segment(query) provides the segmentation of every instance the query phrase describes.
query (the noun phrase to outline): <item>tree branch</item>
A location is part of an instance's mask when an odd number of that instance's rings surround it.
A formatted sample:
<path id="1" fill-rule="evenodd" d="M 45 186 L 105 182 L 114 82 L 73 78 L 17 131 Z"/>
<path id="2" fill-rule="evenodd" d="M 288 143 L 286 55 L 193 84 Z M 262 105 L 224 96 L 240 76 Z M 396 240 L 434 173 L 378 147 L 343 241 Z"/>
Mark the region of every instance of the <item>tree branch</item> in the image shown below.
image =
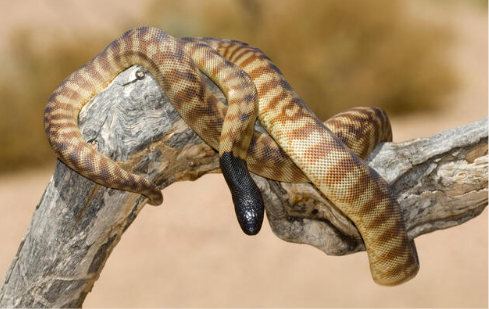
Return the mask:
<path id="1" fill-rule="evenodd" d="M 431 137 L 416 139 L 397 144 L 387 143 L 378 146 L 366 160 L 389 184 L 401 206 L 410 239 L 423 234 L 461 224 L 479 215 L 488 204 L 488 174 L 487 117 L 470 124 L 440 133 Z M 331 255 L 342 255 L 365 250 L 363 242 L 353 223 L 324 198 L 315 187 L 309 184 L 294 184 L 277 182 L 254 177 L 268 202 L 267 215 L 272 229 L 277 236 L 286 241 L 309 244 Z"/>
<path id="2" fill-rule="evenodd" d="M 26 234 L 0 288 L 0 307 L 80 307 L 100 274 L 111 252 L 144 205 L 146 199 L 140 195 L 102 187 L 81 176 L 58 161 L 53 177 L 36 209 Z M 86 140 L 96 143 L 100 151 L 119 161 L 126 168 L 145 175 L 163 188 L 177 181 L 195 179 L 206 173 L 219 172 L 217 153 L 204 143 L 179 117 L 152 76 L 140 67 L 134 66 L 119 75 L 107 89 L 96 96 L 81 112 L 80 127 Z M 379 146 L 367 160 L 390 184 L 401 205 L 411 238 L 426 233 L 460 224 L 480 214 L 487 204 L 487 118 L 472 124 L 444 132 L 429 138 L 418 139 L 398 144 L 387 143 Z M 353 224 L 334 207 L 330 205 L 310 184 L 290 184 L 271 181 L 254 176 L 263 192 L 269 221 L 275 234 L 283 240 L 312 245 L 329 254 L 340 255 L 363 250 L 363 244 Z M 206 81 L 220 99 L 224 101 L 222 94 L 212 82 Z M 138 77 L 137 71 L 145 73 L 143 78 Z"/>

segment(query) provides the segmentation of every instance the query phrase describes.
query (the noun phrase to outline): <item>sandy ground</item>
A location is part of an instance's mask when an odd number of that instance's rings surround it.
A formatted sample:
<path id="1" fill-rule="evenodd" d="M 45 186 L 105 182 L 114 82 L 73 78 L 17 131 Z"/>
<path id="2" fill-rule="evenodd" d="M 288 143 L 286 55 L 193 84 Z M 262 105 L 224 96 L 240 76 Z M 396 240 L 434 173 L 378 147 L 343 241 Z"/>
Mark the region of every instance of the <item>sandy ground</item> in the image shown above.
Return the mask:
<path id="1" fill-rule="evenodd" d="M 361 253 L 343 257 L 329 257 L 313 247 L 283 242 L 274 236 L 266 222 L 258 237 L 244 236 L 235 220 L 230 196 L 221 175 L 208 175 L 195 182 L 177 183 L 164 190 L 165 202 L 162 207 L 145 207 L 114 251 L 85 303 L 85 307 L 488 307 L 488 235 L 487 210 L 480 216 L 460 226 L 422 236 L 416 239 L 422 269 L 416 278 L 401 287 L 387 288 L 375 285 L 370 277 L 366 253 Z M 454 65 L 459 69 L 462 87 L 455 95 L 447 99 L 447 108 L 440 112 L 392 119 L 396 141 L 430 135 L 487 116 L 487 15 L 461 6 L 454 16 L 449 15 L 453 10 L 443 11 L 440 16 L 455 25 L 457 42 L 452 50 Z M 0 240 L 2 247 L 0 254 L 0 273 L 5 273 L 25 232 L 35 207 L 49 181 L 52 170 L 39 170 L 32 172 L 0 177 Z M 48 2 L 61 5 L 62 1 L 29 1 L 46 18 L 56 18 L 44 12 Z M 5 1 L 0 1 L 1 11 L 19 9 Z M 88 22 L 90 13 L 80 9 L 80 16 L 86 15 Z M 22 15 L 26 21 L 30 18 L 27 13 Z"/>
<path id="2" fill-rule="evenodd" d="M 329 257 L 313 247 L 283 242 L 273 235 L 267 223 L 257 237 L 247 237 L 240 230 L 235 220 L 230 198 L 221 175 L 208 175 L 195 182 L 178 183 L 164 190 L 165 202 L 160 208 L 146 207 L 115 249 L 85 303 L 86 307 L 318 307 L 487 307 L 487 210 L 480 216 L 460 226 L 419 237 L 416 241 L 421 263 L 421 270 L 416 278 L 401 287 L 388 288 L 375 285 L 370 277 L 366 253 L 362 253 L 341 257 Z M 31 173 L 0 179 L 0 190 L 2 214 L 0 229 L 2 248 L 0 255 L 0 272 L 6 270 L 25 231 L 36 204 L 49 180 L 51 171 Z"/>

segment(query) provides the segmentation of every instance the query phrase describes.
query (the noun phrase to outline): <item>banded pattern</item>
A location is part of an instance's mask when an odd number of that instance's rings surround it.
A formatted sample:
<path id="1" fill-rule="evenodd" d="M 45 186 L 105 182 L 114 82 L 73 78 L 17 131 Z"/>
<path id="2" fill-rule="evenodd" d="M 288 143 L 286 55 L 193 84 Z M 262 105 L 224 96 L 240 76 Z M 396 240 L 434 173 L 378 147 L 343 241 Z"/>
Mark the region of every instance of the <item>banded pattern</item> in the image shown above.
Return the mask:
<path id="1" fill-rule="evenodd" d="M 158 29 L 143 27 L 129 31 L 113 42 L 91 61 L 64 80 L 50 98 L 45 111 L 45 129 L 49 142 L 62 161 L 83 175 L 104 186 L 141 193 L 148 197 L 150 204 L 162 203 L 161 190 L 141 176 L 125 171 L 109 158 L 99 153 L 84 141 L 77 125 L 78 115 L 81 109 L 94 95 L 102 90 L 123 70 L 134 64 L 142 65 L 156 77 L 172 104 L 186 122 L 203 140 L 220 153 L 222 170 L 231 189 L 239 221 L 244 231 L 253 234 L 259 230 L 263 216 L 260 193 L 246 171 L 246 164 L 252 172 L 271 179 L 292 182 L 312 182 L 340 209 L 355 223 L 365 241 L 373 278 L 377 283 L 385 285 L 399 284 L 412 278 L 419 269 L 414 243 L 409 243 L 398 203 L 390 196 L 386 182 L 362 161 L 378 142 L 390 140 L 391 132 L 387 116 L 381 110 L 374 108 L 356 108 L 333 117 L 323 125 L 306 106 L 292 89 L 276 66 L 258 49 L 241 42 L 207 38 L 188 38 L 177 40 Z M 201 80 L 199 69 L 216 83 L 227 97 L 229 107 L 218 101 Z M 256 112 L 256 102 L 259 110 L 258 118 L 271 136 L 252 130 Z M 248 177 L 250 182 L 241 182 Z"/>
<path id="2" fill-rule="evenodd" d="M 163 198 L 159 188 L 142 177 L 125 171 L 112 160 L 98 152 L 85 142 L 78 128 L 77 123 L 79 111 L 94 95 L 102 90 L 122 71 L 132 65 L 137 64 L 144 66 L 154 75 L 170 100 L 185 121 L 192 124 L 193 130 L 207 142 L 219 148 L 223 173 L 232 191 L 233 198 L 240 225 L 246 234 L 255 234 L 259 231 L 263 217 L 263 202 L 259 190 L 249 174 L 246 164 L 246 157 L 257 114 L 257 96 L 256 89 L 250 78 L 241 70 L 223 58 L 215 51 L 207 45 L 189 42 L 185 45 L 189 53 L 193 55 L 195 60 L 191 59 L 177 40 L 164 32 L 154 28 L 143 27 L 129 31 L 113 42 L 91 61 L 68 77 L 55 91 L 50 98 L 45 109 L 45 130 L 50 144 L 63 162 L 86 177 L 104 186 L 141 193 L 148 197 L 150 204 L 156 205 L 161 204 Z M 202 81 L 197 64 L 220 86 L 228 101 L 228 108 L 219 110 L 214 107 L 218 101 Z M 230 174 L 236 172 L 239 177 Z M 223 136 L 218 138 L 217 132 Z"/>
<path id="3" fill-rule="evenodd" d="M 360 158 L 365 159 L 375 148 L 381 142 L 388 142 L 392 141 L 392 133 L 389 120 L 384 111 L 378 108 L 371 108 L 357 107 L 336 115 L 324 123 L 327 128 L 348 148 Z"/>
<path id="4" fill-rule="evenodd" d="M 233 64 L 227 61 L 209 46 L 201 43 L 188 41 L 190 42 L 181 42 L 183 48 L 196 64 L 200 70 L 215 82 L 226 96 L 228 105 L 222 125 L 218 147 L 219 151 L 221 170 L 230 189 L 238 221 L 243 231 L 249 235 L 255 235 L 261 230 L 264 214 L 264 205 L 260 191 L 250 175 L 247 167 L 246 158 L 254 129 L 254 125 L 258 112 L 258 96 L 253 83 L 248 75 Z M 194 112 L 186 113 L 179 109 L 182 118 L 187 122 L 200 114 Z M 197 122 L 193 122 L 194 126 L 205 129 L 205 127 L 199 126 Z M 206 134 L 200 136 L 205 140 Z M 185 84 L 181 86 L 185 90 Z"/>
<path id="5" fill-rule="evenodd" d="M 387 183 L 372 169 L 366 164 L 321 122 L 316 117 L 292 89 L 279 70 L 267 56 L 258 49 L 242 42 L 208 38 L 193 40 L 203 42 L 214 48 L 225 58 L 239 66 L 251 77 L 256 86 L 259 97 L 259 113 L 258 118 L 265 129 L 277 142 L 284 151 L 325 196 L 351 219 L 355 224 L 363 238 L 369 258 L 372 276 L 377 283 L 385 285 L 395 285 L 410 279 L 416 274 L 419 268 L 417 255 L 414 244 L 408 238 L 399 204 L 390 194 Z M 342 122 L 354 127 L 356 124 L 354 111 L 346 115 L 340 115 L 331 122 L 331 127 Z"/>

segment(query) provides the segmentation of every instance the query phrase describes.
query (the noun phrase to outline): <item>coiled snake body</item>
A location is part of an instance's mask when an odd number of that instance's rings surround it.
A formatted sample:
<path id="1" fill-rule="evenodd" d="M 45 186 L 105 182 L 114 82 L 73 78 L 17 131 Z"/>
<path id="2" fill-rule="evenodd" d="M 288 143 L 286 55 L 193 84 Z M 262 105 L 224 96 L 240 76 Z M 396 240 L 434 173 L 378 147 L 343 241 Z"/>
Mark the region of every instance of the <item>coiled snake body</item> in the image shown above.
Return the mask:
<path id="1" fill-rule="evenodd" d="M 263 217 L 263 203 L 258 189 L 249 175 L 248 170 L 265 177 L 286 182 L 313 182 L 322 193 L 354 222 L 364 241 L 369 258 L 372 277 L 378 283 L 384 285 L 400 284 L 415 276 L 419 267 L 414 242 L 409 241 L 399 205 L 389 192 L 388 185 L 378 174 L 362 161 L 378 142 L 391 140 L 390 126 L 385 114 L 377 108 L 357 108 L 338 115 L 324 124 L 318 120 L 292 89 L 276 66 L 259 49 L 237 41 L 207 38 L 186 38 L 178 40 L 155 28 L 142 27 L 129 31 L 113 42 L 91 61 L 64 80 L 50 98 L 45 111 L 45 129 L 50 144 L 62 161 L 86 177 L 104 186 L 140 193 L 148 197 L 150 204 L 160 204 L 162 200 L 161 190 L 143 177 L 127 172 L 111 159 L 99 153 L 84 140 L 78 128 L 78 115 L 81 109 L 94 95 L 102 90 L 122 71 L 135 64 L 142 65 L 155 76 L 171 102 L 189 126 L 209 145 L 219 151 L 221 168 L 232 193 L 240 225 L 247 234 L 255 234 L 259 231 Z M 228 107 L 221 103 L 203 83 L 199 70 L 212 79 L 221 89 L 227 98 Z M 252 130 L 257 116 L 268 135 Z"/>

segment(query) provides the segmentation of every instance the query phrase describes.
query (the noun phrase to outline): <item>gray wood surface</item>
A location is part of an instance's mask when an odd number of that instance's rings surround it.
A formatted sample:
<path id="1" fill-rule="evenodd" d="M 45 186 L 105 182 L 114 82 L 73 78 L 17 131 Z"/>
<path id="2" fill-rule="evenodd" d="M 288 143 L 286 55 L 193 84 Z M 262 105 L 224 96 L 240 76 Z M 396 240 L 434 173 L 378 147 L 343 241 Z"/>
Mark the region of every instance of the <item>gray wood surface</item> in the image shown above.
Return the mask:
<path id="1" fill-rule="evenodd" d="M 81 176 L 58 161 L 52 178 L 36 209 L 26 234 L 0 288 L 0 307 L 81 307 L 86 296 L 99 276 L 112 251 L 145 204 L 145 198 L 137 194 L 102 187 Z M 219 172 L 217 153 L 204 143 L 179 117 L 154 79 L 142 68 L 134 66 L 119 75 L 106 90 L 98 94 L 81 112 L 80 127 L 85 138 L 96 145 L 100 151 L 123 163 L 123 167 L 145 175 L 163 188 L 177 181 L 193 180 L 206 173 Z M 380 145 L 368 158 L 369 164 L 387 179 L 401 205 L 411 238 L 426 233 L 460 224 L 480 214 L 487 205 L 487 118 L 468 125 L 441 133 L 429 138 L 417 139 L 398 144 L 387 143 Z M 290 184 L 273 181 L 254 176 L 263 192 L 268 219 L 275 234 L 283 240 L 313 245 L 328 254 L 339 255 L 364 250 L 363 244 L 353 224 L 333 206 L 329 205 L 311 184 Z M 212 82 L 207 83 L 223 101 L 223 96 Z"/>

